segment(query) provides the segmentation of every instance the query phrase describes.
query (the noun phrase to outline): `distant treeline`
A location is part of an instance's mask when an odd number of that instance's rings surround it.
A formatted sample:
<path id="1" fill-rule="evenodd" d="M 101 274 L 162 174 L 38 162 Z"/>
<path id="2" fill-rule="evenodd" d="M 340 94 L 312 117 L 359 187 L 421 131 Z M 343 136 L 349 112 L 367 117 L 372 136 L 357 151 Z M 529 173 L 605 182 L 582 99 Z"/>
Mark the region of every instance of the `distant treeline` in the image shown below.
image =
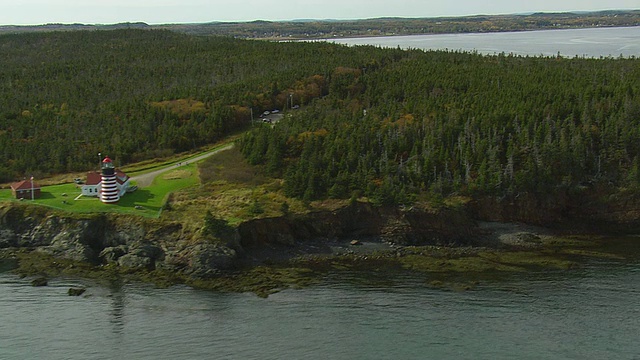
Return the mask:
<path id="1" fill-rule="evenodd" d="M 49 24 L 37 26 L 0 26 L 0 32 L 20 32 L 100 29 L 107 30 L 118 28 L 141 28 L 166 29 L 196 35 L 215 35 L 242 38 L 277 39 L 300 39 L 346 37 L 397 35 L 457 33 L 518 31 L 531 30 L 578 28 L 607 27 L 640 26 L 640 10 L 623 11 L 612 10 L 608 11 L 572 13 L 540 13 L 516 15 L 483 15 L 460 17 L 418 18 L 381 18 L 345 21 L 341 20 L 258 21 L 248 22 L 215 22 L 200 24 L 183 24 L 149 25 L 142 23 L 128 23 L 109 25 L 63 24 Z"/>
<path id="2" fill-rule="evenodd" d="M 554 29 L 606 27 L 640 26 L 640 10 L 634 11 L 611 11 L 580 13 L 539 13 L 524 15 L 484 15 L 460 17 L 432 18 L 382 18 L 347 21 L 302 21 L 280 22 L 260 21 L 241 23 L 216 23 L 192 25 L 169 25 L 170 29 L 198 35 L 223 35 L 244 38 L 295 39 L 401 35 L 428 34 L 497 32 Z"/>

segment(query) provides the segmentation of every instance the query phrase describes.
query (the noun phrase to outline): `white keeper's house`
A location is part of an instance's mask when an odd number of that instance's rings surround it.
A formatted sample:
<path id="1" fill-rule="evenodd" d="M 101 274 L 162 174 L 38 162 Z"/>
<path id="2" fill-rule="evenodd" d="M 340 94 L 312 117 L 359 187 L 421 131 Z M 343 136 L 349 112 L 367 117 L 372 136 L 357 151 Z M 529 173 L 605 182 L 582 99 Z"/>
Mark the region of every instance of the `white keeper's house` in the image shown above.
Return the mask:
<path id="1" fill-rule="evenodd" d="M 117 203 L 122 196 L 126 193 L 130 186 L 130 177 L 122 171 L 115 169 L 112 161 L 108 156 L 102 161 L 101 172 L 88 172 L 86 181 L 82 186 L 82 196 L 88 196 L 99 197 L 103 203 Z"/>

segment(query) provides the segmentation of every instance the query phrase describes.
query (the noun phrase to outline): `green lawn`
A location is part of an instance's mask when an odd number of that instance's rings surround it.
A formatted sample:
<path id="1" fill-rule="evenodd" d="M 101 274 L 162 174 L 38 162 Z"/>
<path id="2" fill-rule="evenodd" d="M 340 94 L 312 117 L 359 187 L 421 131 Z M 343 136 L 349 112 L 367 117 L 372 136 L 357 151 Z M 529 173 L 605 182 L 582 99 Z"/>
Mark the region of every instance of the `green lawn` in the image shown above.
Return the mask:
<path id="1" fill-rule="evenodd" d="M 66 184 L 41 187 L 41 198 L 33 200 L 17 200 L 13 198 L 10 189 L 0 190 L 0 201 L 19 201 L 25 203 L 32 203 L 70 212 L 83 213 L 104 212 L 141 215 L 147 217 L 159 217 L 163 205 L 169 193 L 199 184 L 196 164 L 189 164 L 158 176 L 150 187 L 140 188 L 135 192 L 126 194 L 117 204 L 104 204 L 96 197 L 89 197 L 79 196 L 82 190 L 74 184 Z"/>

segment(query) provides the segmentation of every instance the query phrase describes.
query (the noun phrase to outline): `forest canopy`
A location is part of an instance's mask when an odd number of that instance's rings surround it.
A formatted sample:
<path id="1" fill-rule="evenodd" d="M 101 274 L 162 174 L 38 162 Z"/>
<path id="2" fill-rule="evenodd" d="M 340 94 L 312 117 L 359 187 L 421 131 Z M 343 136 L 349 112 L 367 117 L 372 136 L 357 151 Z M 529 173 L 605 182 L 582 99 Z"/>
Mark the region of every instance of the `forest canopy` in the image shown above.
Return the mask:
<path id="1" fill-rule="evenodd" d="M 600 59 L 491 55 L 457 52 L 389 49 L 367 46 L 350 47 L 322 42 L 274 42 L 185 35 L 163 30 L 126 30 L 35 33 L 0 36 L 0 182 L 12 181 L 26 176 L 85 170 L 95 167 L 98 153 L 111 155 L 118 165 L 195 149 L 211 144 L 233 132 L 254 126 L 239 141 L 240 150 L 251 164 L 262 166 L 271 176 L 283 178 L 286 195 L 307 200 L 364 196 L 379 204 L 409 204 L 425 196 L 471 195 L 516 196 L 522 192 L 552 196 L 581 193 L 597 186 L 640 190 L 640 64 L 636 58 L 604 58 Z M 286 110 L 294 104 L 302 106 L 274 125 L 251 122 L 262 111 Z"/>
<path id="2" fill-rule="evenodd" d="M 261 164 L 275 176 L 283 176 L 287 195 L 309 200 L 365 195 L 377 204 L 409 204 L 423 197 L 459 195 L 513 197 L 521 193 L 530 193 L 547 198 L 575 194 L 600 186 L 615 188 L 638 189 L 640 178 L 638 170 L 640 149 L 640 64 L 637 59 L 605 59 L 522 57 L 502 54 L 491 56 L 445 51 L 427 52 L 413 50 L 405 53 L 402 59 L 378 68 L 367 66 L 366 71 L 333 73 L 332 85 L 339 83 L 328 96 L 273 127 L 256 128 L 242 139 L 242 149 L 250 163 Z"/>
<path id="3" fill-rule="evenodd" d="M 196 37 L 163 30 L 129 30 L 32 33 L 0 36 L 0 183 L 27 176 L 86 170 L 97 163 L 97 153 L 109 154 L 118 165 L 194 149 L 211 143 L 250 124 L 251 114 L 267 110 L 282 109 L 290 99 L 301 105 L 326 94 L 329 77 L 338 66 L 360 67 L 371 61 L 382 63 L 395 56 L 402 56 L 400 52 L 369 48 L 350 48 L 322 43 L 277 43 L 241 40 L 222 37 Z"/>

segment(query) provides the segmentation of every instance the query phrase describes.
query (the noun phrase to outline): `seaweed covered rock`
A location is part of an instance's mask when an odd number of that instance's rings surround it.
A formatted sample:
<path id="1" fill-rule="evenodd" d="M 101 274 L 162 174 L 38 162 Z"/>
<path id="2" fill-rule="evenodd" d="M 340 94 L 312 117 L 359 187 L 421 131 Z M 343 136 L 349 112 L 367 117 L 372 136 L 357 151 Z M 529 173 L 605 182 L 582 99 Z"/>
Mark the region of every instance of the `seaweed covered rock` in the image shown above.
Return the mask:
<path id="1" fill-rule="evenodd" d="M 68 291 L 68 295 L 71 296 L 79 296 L 85 293 L 86 289 L 82 288 L 69 288 Z"/>
<path id="2" fill-rule="evenodd" d="M 59 218 L 49 230 L 54 235 L 49 245 L 40 249 L 52 255 L 76 261 L 96 263 L 100 249 L 103 236 L 103 230 L 102 221 L 95 219 L 79 219 Z M 47 220 L 46 224 L 54 222 Z"/>
<path id="3" fill-rule="evenodd" d="M 152 259 L 148 257 L 131 254 L 126 254 L 118 258 L 117 263 L 119 266 L 128 268 L 137 269 L 147 269 L 151 270 L 155 267 Z"/>
<path id="4" fill-rule="evenodd" d="M 119 266 L 131 268 L 142 268 L 152 270 L 156 268 L 156 262 L 162 261 L 164 258 L 164 252 L 161 247 L 151 243 L 144 242 L 142 243 L 137 243 L 128 248 L 123 246 L 112 248 L 110 248 L 115 250 L 106 253 L 105 255 L 110 255 L 117 258 L 116 262 Z M 125 254 L 120 254 L 122 250 Z"/>
<path id="5" fill-rule="evenodd" d="M 209 277 L 218 274 L 220 270 L 226 270 L 231 268 L 235 265 L 235 261 L 237 257 L 236 251 L 223 245 L 207 243 L 203 243 L 192 246 L 188 249 L 185 255 L 189 260 L 189 271 L 192 276 L 201 277 Z"/>
<path id="6" fill-rule="evenodd" d="M 12 230 L 8 229 L 0 229 L 0 248 L 3 248 L 16 247 L 18 243 L 18 240 L 16 235 Z"/>
<path id="7" fill-rule="evenodd" d="M 128 247 L 125 245 L 118 245 L 120 246 L 108 247 L 104 248 L 100 253 L 99 258 L 102 264 L 117 264 L 118 259 L 124 255 L 128 253 Z"/>
<path id="8" fill-rule="evenodd" d="M 35 287 L 43 287 L 48 285 L 48 281 L 47 278 L 43 277 L 37 277 L 31 281 L 31 285 Z"/>

